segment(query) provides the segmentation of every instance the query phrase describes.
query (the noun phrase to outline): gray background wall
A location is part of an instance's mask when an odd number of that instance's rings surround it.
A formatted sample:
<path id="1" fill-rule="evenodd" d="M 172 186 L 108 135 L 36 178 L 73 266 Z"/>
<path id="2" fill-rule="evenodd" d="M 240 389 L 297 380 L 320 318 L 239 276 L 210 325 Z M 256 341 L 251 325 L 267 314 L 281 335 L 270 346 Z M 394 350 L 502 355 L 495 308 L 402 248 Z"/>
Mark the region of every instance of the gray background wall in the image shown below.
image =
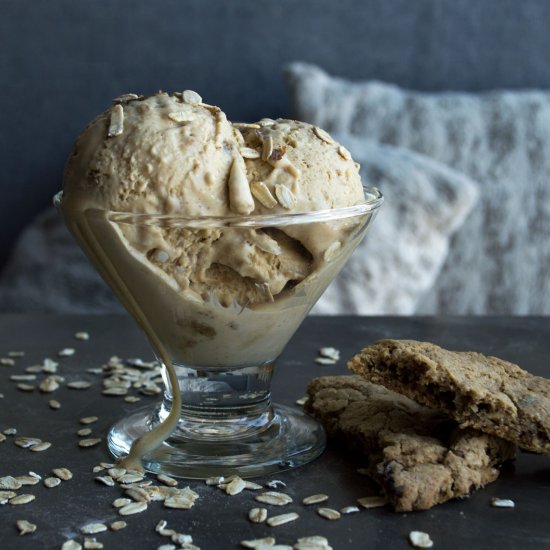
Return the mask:
<path id="1" fill-rule="evenodd" d="M 289 113 L 289 104 L 280 71 L 285 62 L 300 59 L 319 64 L 332 73 L 353 78 L 375 78 L 422 90 L 480 90 L 496 88 L 550 87 L 550 2 L 543 0 L 79 0 L 0 0 L 0 267 L 6 258 L 19 230 L 51 202 L 51 196 L 61 185 L 63 164 L 74 138 L 92 116 L 103 110 L 112 98 L 123 92 L 195 89 L 209 102 L 221 105 L 233 120 L 249 120 L 265 116 L 275 117 Z"/>

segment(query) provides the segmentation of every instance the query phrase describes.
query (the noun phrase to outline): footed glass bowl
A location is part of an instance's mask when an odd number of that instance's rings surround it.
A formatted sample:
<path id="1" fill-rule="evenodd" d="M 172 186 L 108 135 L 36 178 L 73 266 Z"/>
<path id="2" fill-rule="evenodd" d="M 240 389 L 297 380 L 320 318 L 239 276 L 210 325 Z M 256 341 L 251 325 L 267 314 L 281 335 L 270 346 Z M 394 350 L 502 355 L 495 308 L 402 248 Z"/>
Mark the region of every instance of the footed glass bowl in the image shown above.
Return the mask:
<path id="1" fill-rule="evenodd" d="M 300 410 L 272 404 L 270 386 L 276 360 L 311 308 L 360 242 L 383 200 L 378 189 L 365 189 L 365 202 L 356 206 L 315 212 L 249 216 L 190 218 L 109 211 L 91 208 L 77 210 L 68 207 L 61 192 L 54 199 L 68 226 L 88 257 L 144 332 L 162 366 L 165 389 L 162 402 L 141 408 L 116 423 L 109 432 L 108 445 L 115 458 L 139 454 L 146 470 L 191 478 L 237 474 L 243 477 L 262 475 L 302 465 L 316 458 L 325 448 L 325 436 L 321 425 Z"/>

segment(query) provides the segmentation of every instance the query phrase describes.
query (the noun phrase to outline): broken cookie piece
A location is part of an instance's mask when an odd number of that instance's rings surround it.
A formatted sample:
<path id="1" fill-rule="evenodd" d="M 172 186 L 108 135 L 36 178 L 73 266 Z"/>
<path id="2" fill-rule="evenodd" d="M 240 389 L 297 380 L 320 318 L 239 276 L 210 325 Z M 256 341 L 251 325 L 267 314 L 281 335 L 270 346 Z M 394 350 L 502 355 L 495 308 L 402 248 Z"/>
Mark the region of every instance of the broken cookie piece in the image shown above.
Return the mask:
<path id="1" fill-rule="evenodd" d="M 498 465 L 514 457 L 516 446 L 497 437 L 481 433 L 472 429 L 462 429 L 446 416 L 422 406 L 404 396 L 363 380 L 357 376 L 331 376 L 314 379 L 308 386 L 309 399 L 305 408 L 322 421 L 330 437 L 345 441 L 349 447 L 364 453 L 369 458 L 369 473 L 381 486 L 396 511 L 402 512 L 427 509 L 451 499 L 467 497 L 475 490 L 495 480 L 499 475 Z"/>
<path id="2" fill-rule="evenodd" d="M 527 450 L 550 454 L 550 380 L 530 374 L 514 364 L 501 359 L 474 352 L 457 352 L 449 351 L 431 343 L 408 340 L 381 340 L 357 353 L 348 364 L 349 369 L 367 380 L 403 394 L 419 403 L 444 413 L 456 420 L 462 426 L 469 426 L 508 440 Z"/>

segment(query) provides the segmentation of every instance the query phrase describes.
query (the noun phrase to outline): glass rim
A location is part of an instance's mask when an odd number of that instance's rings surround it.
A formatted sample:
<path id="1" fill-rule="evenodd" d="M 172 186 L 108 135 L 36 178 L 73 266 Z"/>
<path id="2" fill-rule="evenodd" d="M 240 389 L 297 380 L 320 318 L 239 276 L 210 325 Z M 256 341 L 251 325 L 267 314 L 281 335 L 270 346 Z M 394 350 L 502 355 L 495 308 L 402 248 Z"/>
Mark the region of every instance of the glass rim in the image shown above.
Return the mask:
<path id="1" fill-rule="evenodd" d="M 352 206 L 312 211 L 269 214 L 217 216 L 183 216 L 168 214 L 157 214 L 115 211 L 96 208 L 90 208 L 86 212 L 101 214 L 107 213 L 106 219 L 119 223 L 177 227 L 192 227 L 196 228 L 205 227 L 267 227 L 293 225 L 307 223 L 336 221 L 364 215 L 375 211 L 380 207 L 384 200 L 382 193 L 375 187 L 363 186 L 365 202 Z M 59 191 L 53 198 L 54 206 L 59 209 L 62 205 L 63 199 L 63 191 Z"/>

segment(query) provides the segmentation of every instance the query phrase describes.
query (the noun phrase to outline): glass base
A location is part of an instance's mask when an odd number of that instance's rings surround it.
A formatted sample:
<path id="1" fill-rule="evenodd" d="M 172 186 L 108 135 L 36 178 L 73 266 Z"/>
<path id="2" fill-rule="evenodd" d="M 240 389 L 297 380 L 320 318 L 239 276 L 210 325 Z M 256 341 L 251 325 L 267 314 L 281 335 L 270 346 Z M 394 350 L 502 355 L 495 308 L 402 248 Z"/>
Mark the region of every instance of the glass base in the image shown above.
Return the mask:
<path id="1" fill-rule="evenodd" d="M 158 448 L 142 459 L 145 469 L 154 473 L 164 473 L 172 476 L 196 479 L 203 479 L 213 476 L 238 475 L 243 478 L 266 475 L 304 465 L 319 456 L 325 448 L 326 438 L 324 430 L 320 424 L 304 413 L 296 409 L 275 404 L 270 410 L 270 419 L 265 428 L 244 434 L 213 438 L 190 436 L 191 432 L 185 429 L 186 420 L 181 420 L 180 424 L 171 437 Z M 109 432 L 108 443 L 111 453 L 117 458 L 127 455 L 134 440 L 150 429 L 159 416 L 162 406 L 158 405 L 143 407 L 116 423 Z"/>

